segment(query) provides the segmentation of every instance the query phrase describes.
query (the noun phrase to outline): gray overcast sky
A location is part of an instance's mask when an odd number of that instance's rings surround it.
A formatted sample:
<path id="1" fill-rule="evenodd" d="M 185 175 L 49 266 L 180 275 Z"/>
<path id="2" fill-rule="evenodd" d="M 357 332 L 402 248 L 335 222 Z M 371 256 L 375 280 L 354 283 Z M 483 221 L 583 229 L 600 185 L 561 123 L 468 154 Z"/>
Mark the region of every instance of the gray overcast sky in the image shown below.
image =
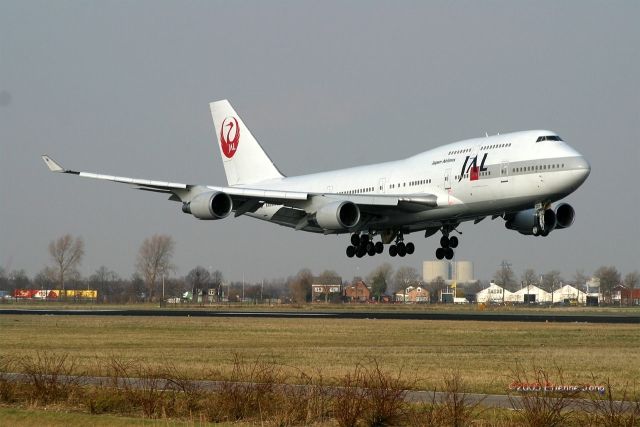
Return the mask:
<path id="1" fill-rule="evenodd" d="M 502 220 L 463 225 L 458 259 L 474 261 L 478 278 L 489 278 L 505 258 L 518 273 L 529 266 L 539 271 L 561 270 L 568 279 L 579 267 L 590 273 L 601 265 L 616 265 L 623 273 L 639 268 L 640 230 L 637 217 L 640 207 L 637 176 L 640 171 L 640 46 L 640 2 L 499 2 L 328 2 L 3 1 L 0 5 L 0 265 L 34 274 L 48 263 L 47 242 L 67 232 L 84 237 L 87 250 L 81 273 L 90 274 L 102 264 L 126 276 L 133 272 L 135 256 L 142 240 L 155 233 L 170 233 L 177 243 L 175 260 L 181 275 L 198 264 L 219 269 L 230 279 L 283 277 L 307 266 L 317 273 L 329 267 L 347 278 L 365 274 L 383 260 L 420 269 L 423 260 L 432 259 L 438 239 L 412 235 L 417 248 L 415 255 L 401 259 L 386 256 L 348 260 L 343 253 L 349 238 L 298 232 L 247 218 L 211 222 L 199 221 L 180 212 L 180 206 L 160 195 L 131 190 L 127 186 L 50 174 L 39 157 L 46 152 L 69 168 L 145 178 L 220 185 L 226 183 L 208 108 L 209 101 L 228 98 L 283 173 L 292 175 L 400 158 L 449 142 L 499 132 L 542 128 L 554 130 L 591 161 L 592 175 L 578 191 L 566 199 L 577 209 L 575 226 L 543 238 L 526 237 L 505 229 Z"/>

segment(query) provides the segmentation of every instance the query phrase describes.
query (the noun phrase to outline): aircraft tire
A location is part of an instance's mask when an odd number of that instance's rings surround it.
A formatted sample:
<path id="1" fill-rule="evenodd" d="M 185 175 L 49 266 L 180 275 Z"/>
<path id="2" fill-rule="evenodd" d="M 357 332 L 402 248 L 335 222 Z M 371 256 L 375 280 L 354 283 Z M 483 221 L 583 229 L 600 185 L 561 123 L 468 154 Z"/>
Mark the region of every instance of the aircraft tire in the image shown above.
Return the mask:
<path id="1" fill-rule="evenodd" d="M 355 255 L 356 251 L 356 248 L 353 246 L 348 246 L 346 249 L 346 253 L 347 257 L 351 258 Z"/>
<path id="2" fill-rule="evenodd" d="M 458 246 L 459 242 L 458 238 L 455 236 L 453 236 L 449 238 L 449 247 L 451 248 L 455 248 Z"/>
<path id="3" fill-rule="evenodd" d="M 355 246 L 359 246 L 360 242 L 360 237 L 358 234 L 354 233 L 353 235 L 352 233 L 350 240 L 352 245 Z"/>
<path id="4" fill-rule="evenodd" d="M 390 245 L 389 250 L 389 254 L 391 257 L 395 257 L 398 253 L 397 248 L 395 245 Z"/>
<path id="5" fill-rule="evenodd" d="M 454 254 L 454 253 L 453 249 L 449 248 L 445 249 L 445 257 L 447 260 L 451 260 L 453 258 Z"/>
<path id="6" fill-rule="evenodd" d="M 440 244 L 442 248 L 448 248 L 450 243 L 449 238 L 446 236 L 442 236 L 440 240 Z"/>
<path id="7" fill-rule="evenodd" d="M 436 251 L 436 257 L 438 260 L 442 260 L 444 258 L 445 254 L 445 250 L 442 248 L 438 248 Z"/>
<path id="8" fill-rule="evenodd" d="M 382 242 L 376 242 L 375 246 L 375 250 L 377 254 L 382 254 L 384 250 L 384 246 Z"/>
<path id="9" fill-rule="evenodd" d="M 415 245 L 411 242 L 410 242 L 405 245 L 406 253 L 410 255 L 414 253 L 415 249 Z"/>
<path id="10" fill-rule="evenodd" d="M 400 257 L 404 257 L 407 253 L 406 248 L 403 242 L 400 242 L 397 246 L 397 250 L 398 254 Z"/>

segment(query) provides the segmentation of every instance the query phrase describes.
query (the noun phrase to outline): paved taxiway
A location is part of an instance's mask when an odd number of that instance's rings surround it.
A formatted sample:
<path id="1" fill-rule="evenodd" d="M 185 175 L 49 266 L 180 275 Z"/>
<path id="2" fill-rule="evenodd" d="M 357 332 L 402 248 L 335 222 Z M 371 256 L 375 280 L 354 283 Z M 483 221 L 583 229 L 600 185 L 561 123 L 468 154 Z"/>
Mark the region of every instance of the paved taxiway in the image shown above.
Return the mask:
<path id="1" fill-rule="evenodd" d="M 373 319 L 416 320 L 447 320 L 472 321 L 529 322 L 561 322 L 636 324 L 640 324 L 640 316 L 636 315 L 563 314 L 525 313 L 466 313 L 444 312 L 396 312 L 374 311 L 323 311 L 313 312 L 291 311 L 241 311 L 197 309 L 100 309 L 82 310 L 74 309 L 70 310 L 48 309 L 15 309 L 0 309 L 0 315 L 66 315 L 89 316 L 130 316 L 185 317 L 238 317 L 261 318 L 292 318 Z"/>

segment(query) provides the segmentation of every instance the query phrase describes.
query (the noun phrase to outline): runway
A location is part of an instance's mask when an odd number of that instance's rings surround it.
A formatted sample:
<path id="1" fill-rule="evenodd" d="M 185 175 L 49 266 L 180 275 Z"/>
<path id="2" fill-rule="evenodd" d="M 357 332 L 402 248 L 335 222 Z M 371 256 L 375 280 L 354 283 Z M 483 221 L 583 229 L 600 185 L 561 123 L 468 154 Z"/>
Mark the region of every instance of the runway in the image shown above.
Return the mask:
<path id="1" fill-rule="evenodd" d="M 314 312 L 292 311 L 256 311 L 234 310 L 186 309 L 76 309 L 69 310 L 52 309 L 0 309 L 0 315 L 36 315 L 59 316 L 134 316 L 157 317 L 233 317 L 256 318 L 343 319 L 382 319 L 405 320 L 435 320 L 468 321 L 521 322 L 592 323 L 629 324 L 640 324 L 640 316 L 636 315 L 561 314 L 527 313 L 487 313 L 481 312 L 475 313 L 453 312 L 425 312 L 359 311 L 320 311 Z"/>

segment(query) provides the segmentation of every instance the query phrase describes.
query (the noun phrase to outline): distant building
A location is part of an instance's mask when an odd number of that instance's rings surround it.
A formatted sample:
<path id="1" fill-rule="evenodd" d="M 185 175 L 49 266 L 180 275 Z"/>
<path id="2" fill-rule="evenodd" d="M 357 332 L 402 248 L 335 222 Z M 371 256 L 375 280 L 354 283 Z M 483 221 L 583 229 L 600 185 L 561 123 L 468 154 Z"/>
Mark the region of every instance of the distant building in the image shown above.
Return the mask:
<path id="1" fill-rule="evenodd" d="M 583 291 L 581 291 L 575 287 L 570 285 L 564 285 L 559 289 L 555 290 L 552 295 L 552 301 L 555 303 L 562 303 L 569 304 L 571 303 L 582 304 L 586 303 L 586 298 L 587 294 Z"/>
<path id="2" fill-rule="evenodd" d="M 423 281 L 428 283 L 434 280 L 439 277 L 445 280 L 451 280 L 451 264 L 449 261 L 442 260 L 438 261 L 423 261 Z"/>
<path id="3" fill-rule="evenodd" d="M 477 303 L 486 303 L 493 304 L 498 303 L 509 302 L 513 300 L 513 293 L 492 282 L 488 287 L 482 290 L 476 294 L 476 299 Z"/>
<path id="4" fill-rule="evenodd" d="M 329 278 L 324 278 L 314 277 L 312 285 L 312 302 L 338 302 L 339 299 L 342 292 L 342 279 L 337 277 Z"/>
<path id="5" fill-rule="evenodd" d="M 474 266 L 472 261 L 455 261 L 440 260 L 436 261 L 423 261 L 423 281 L 428 284 L 439 277 L 443 279 L 448 284 L 453 282 L 460 283 L 472 283 L 477 281 L 474 277 Z"/>
<path id="6" fill-rule="evenodd" d="M 534 285 L 528 285 L 513 293 L 510 302 L 525 303 L 552 303 L 552 294 Z"/>
<path id="7" fill-rule="evenodd" d="M 630 289 L 623 285 L 618 285 L 613 290 L 612 297 L 612 301 L 614 304 L 627 305 L 625 306 L 634 305 L 640 305 L 640 289 Z"/>
<path id="8" fill-rule="evenodd" d="M 365 281 L 359 280 L 343 287 L 343 296 L 345 301 L 354 302 L 366 302 L 370 300 L 371 296 L 371 292 L 367 285 L 363 282 Z"/>
<path id="9" fill-rule="evenodd" d="M 428 290 L 423 287 L 419 286 L 410 286 L 405 289 L 398 292 L 394 294 L 395 301 L 399 302 L 422 303 L 426 303 L 430 302 L 430 294 Z"/>

